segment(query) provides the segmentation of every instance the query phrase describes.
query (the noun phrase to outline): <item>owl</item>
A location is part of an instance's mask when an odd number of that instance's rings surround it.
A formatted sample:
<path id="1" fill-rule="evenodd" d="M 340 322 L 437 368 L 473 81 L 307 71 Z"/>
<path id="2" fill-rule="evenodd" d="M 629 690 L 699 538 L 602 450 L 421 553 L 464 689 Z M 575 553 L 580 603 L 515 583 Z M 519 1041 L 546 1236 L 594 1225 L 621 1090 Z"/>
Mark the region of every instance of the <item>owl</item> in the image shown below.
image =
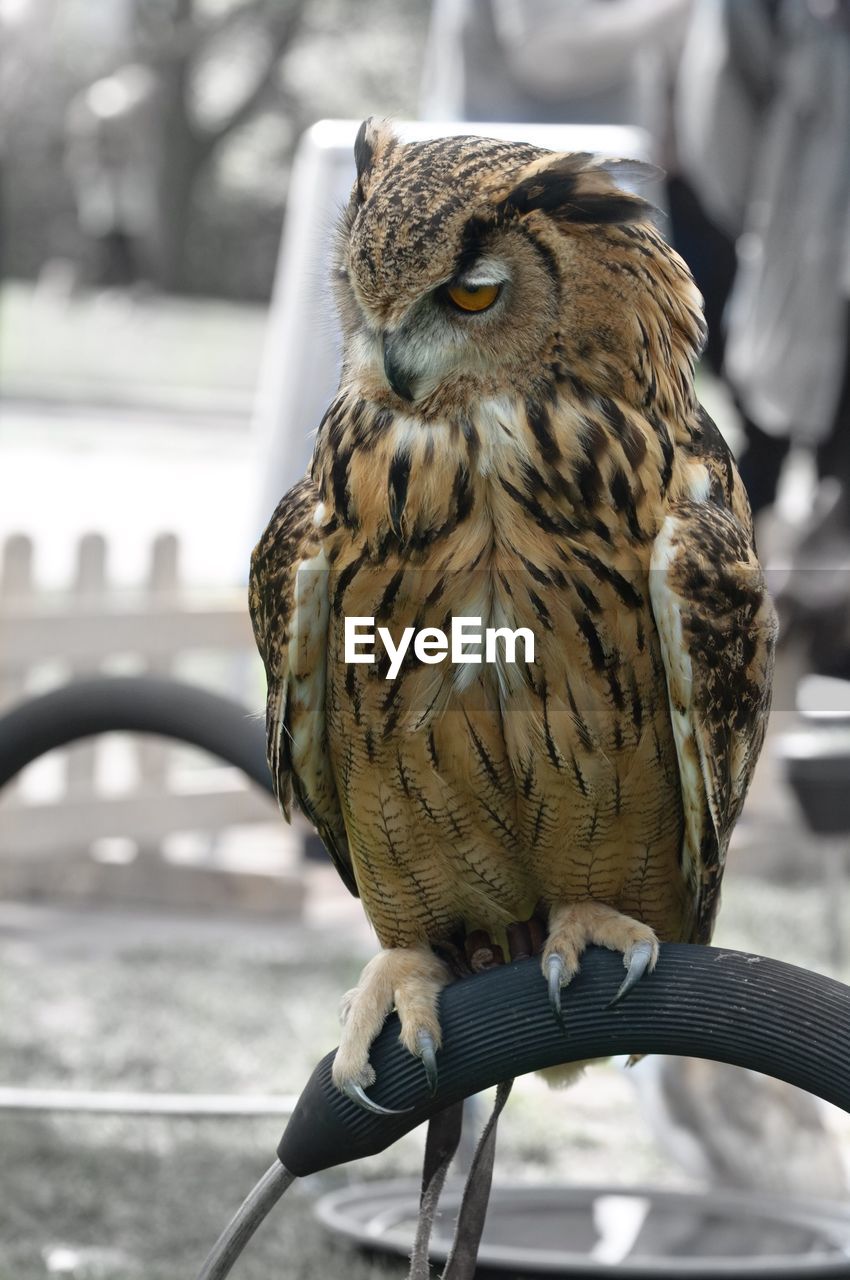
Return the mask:
<path id="1" fill-rule="evenodd" d="M 340 386 L 319 427 L 310 473 L 283 498 L 253 555 L 249 606 L 268 681 L 267 745 L 276 794 L 288 817 L 292 792 L 374 927 L 381 948 L 346 998 L 333 1079 L 349 1096 L 374 1109 L 369 1046 L 394 1006 L 404 1042 L 435 1087 L 441 1037 L 437 997 L 447 981 L 513 957 L 538 955 L 555 1014 L 588 944 L 619 951 L 627 971 L 620 995 L 656 964 L 659 941 L 709 941 L 728 846 L 764 738 L 777 625 L 755 552 L 749 505 L 728 448 L 694 394 L 693 370 L 704 336 L 701 301 L 686 266 L 655 229 L 647 202 L 617 185 L 618 164 L 475 136 L 403 144 L 385 121 L 362 124 L 355 145 L 357 179 L 339 231 L 333 274 L 345 343 Z"/>

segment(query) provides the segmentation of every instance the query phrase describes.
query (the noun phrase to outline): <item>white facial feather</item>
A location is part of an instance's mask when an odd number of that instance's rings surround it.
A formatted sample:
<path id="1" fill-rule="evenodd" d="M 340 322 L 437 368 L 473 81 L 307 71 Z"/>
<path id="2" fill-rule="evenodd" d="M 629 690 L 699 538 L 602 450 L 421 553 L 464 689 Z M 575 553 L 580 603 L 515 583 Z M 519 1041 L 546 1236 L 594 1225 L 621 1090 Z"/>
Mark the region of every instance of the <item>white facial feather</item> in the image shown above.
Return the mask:
<path id="1" fill-rule="evenodd" d="M 512 278 L 507 264 L 495 257 L 487 256 L 478 260 L 466 271 L 460 277 L 462 284 L 468 287 L 479 287 L 487 285 L 503 285 Z"/>

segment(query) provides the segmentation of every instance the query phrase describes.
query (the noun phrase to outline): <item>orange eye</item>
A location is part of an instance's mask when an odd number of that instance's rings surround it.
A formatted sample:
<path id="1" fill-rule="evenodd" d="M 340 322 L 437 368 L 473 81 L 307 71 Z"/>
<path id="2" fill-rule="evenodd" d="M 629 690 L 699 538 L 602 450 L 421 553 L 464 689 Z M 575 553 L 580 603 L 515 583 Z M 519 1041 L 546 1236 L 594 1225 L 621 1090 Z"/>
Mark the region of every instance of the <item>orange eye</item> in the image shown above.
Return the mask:
<path id="1" fill-rule="evenodd" d="M 495 284 L 485 284 L 474 286 L 466 286 L 459 284 L 448 284 L 445 290 L 446 295 L 453 305 L 464 312 L 481 312 L 486 310 L 494 304 L 501 291 L 501 285 Z"/>

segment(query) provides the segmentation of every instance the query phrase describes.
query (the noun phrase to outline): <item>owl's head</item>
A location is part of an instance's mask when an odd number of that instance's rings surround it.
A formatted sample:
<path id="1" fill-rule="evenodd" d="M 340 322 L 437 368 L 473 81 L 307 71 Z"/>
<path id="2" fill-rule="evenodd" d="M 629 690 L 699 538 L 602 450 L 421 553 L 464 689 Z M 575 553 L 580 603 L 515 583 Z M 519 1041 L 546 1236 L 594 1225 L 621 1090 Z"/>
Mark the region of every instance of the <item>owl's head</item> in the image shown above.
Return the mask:
<path id="1" fill-rule="evenodd" d="M 357 177 L 338 241 L 337 277 L 348 375 L 357 378 L 371 398 L 439 404 L 526 379 L 548 359 L 554 345 L 586 375 L 598 353 L 601 370 L 613 371 L 612 351 L 627 345 L 632 350 L 637 329 L 625 336 L 629 313 L 640 311 L 646 287 L 629 261 L 638 257 L 635 245 L 623 234 L 615 244 L 612 233 L 647 219 L 652 209 L 643 199 L 616 186 L 616 166 L 585 154 L 554 153 L 531 145 L 464 136 L 403 145 L 388 124 L 370 119 L 361 126 L 355 146 Z"/>

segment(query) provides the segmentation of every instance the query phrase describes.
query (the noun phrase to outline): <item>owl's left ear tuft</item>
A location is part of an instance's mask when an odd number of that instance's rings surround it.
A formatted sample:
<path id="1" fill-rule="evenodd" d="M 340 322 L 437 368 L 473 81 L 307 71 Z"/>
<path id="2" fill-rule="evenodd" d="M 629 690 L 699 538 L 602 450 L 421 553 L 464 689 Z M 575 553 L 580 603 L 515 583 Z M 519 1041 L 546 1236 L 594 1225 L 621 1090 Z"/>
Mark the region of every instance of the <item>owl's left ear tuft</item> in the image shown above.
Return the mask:
<path id="1" fill-rule="evenodd" d="M 505 215 L 525 215 L 534 211 L 541 211 L 560 221 L 590 224 L 611 224 L 637 221 L 649 217 L 654 207 L 643 199 L 616 186 L 603 164 L 592 163 L 593 157 L 586 153 L 553 156 L 549 162 L 536 162 L 533 169 L 499 201 L 499 211 Z"/>
<path id="2" fill-rule="evenodd" d="M 357 187 L 362 200 L 365 196 L 375 165 L 389 154 L 398 144 L 398 139 L 389 121 L 369 117 L 360 126 L 354 144 L 354 156 L 357 173 Z"/>

